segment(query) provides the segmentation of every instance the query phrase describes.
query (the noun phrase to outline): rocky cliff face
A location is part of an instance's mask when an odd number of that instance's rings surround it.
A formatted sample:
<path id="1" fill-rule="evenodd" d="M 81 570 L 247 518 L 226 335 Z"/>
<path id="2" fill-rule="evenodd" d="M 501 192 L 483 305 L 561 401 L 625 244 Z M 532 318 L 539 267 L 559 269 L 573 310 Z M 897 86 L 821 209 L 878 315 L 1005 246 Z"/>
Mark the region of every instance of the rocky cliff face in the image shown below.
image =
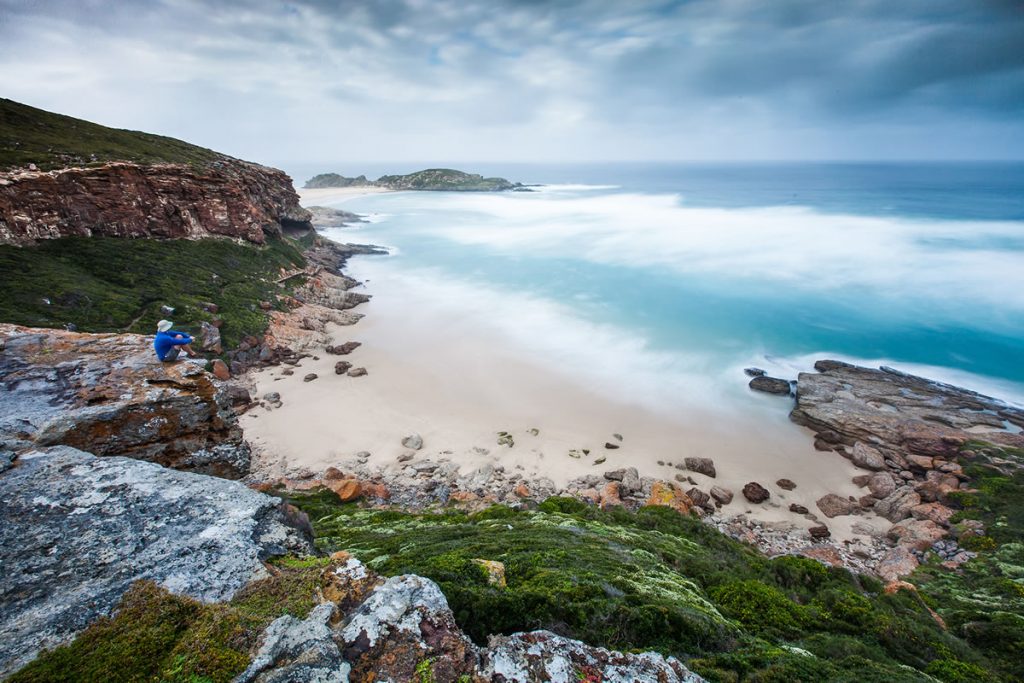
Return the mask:
<path id="1" fill-rule="evenodd" d="M 173 592 L 208 601 L 224 601 L 252 580 L 268 576 L 263 561 L 272 556 L 313 551 L 308 538 L 292 526 L 280 500 L 254 491 L 237 482 L 170 470 L 154 464 L 121 457 L 101 458 L 66 446 L 22 453 L 12 467 L 0 475 L 0 618 L 0 680 L 33 658 L 39 650 L 65 643 L 101 615 L 108 615 L 134 580 L 148 579 Z"/>
<path id="2" fill-rule="evenodd" d="M 29 244 L 37 240 L 71 236 L 157 237 L 194 239 L 211 236 L 232 237 L 262 245 L 267 235 L 279 234 L 283 227 L 309 227 L 310 214 L 300 207 L 290 179 L 283 171 L 225 157 L 204 165 L 112 163 L 86 168 L 66 168 L 47 172 L 22 170 L 0 173 L 0 244 Z"/>
<path id="3" fill-rule="evenodd" d="M 0 325 L 0 440 L 10 447 L 68 445 L 99 455 L 124 455 L 176 468 L 235 478 L 245 475 L 249 467 L 249 451 L 235 419 L 227 389 L 200 366 L 190 362 L 160 363 L 151 348 L 152 338 L 139 335 L 88 334 Z"/>

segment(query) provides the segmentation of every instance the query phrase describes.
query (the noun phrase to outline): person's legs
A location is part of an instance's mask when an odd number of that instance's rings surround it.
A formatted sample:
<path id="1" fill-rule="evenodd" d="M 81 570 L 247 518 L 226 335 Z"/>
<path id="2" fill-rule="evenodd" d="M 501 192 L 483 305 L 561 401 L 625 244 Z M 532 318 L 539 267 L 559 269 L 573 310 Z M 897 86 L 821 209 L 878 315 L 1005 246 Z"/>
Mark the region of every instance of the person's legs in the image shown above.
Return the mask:
<path id="1" fill-rule="evenodd" d="M 162 360 L 164 362 L 171 362 L 177 360 L 180 352 L 181 347 L 177 346 L 173 346 L 167 351 Z"/>
<path id="2" fill-rule="evenodd" d="M 199 355 L 192 349 L 190 343 L 185 345 L 181 345 L 181 349 L 186 352 L 187 356 L 195 357 Z"/>

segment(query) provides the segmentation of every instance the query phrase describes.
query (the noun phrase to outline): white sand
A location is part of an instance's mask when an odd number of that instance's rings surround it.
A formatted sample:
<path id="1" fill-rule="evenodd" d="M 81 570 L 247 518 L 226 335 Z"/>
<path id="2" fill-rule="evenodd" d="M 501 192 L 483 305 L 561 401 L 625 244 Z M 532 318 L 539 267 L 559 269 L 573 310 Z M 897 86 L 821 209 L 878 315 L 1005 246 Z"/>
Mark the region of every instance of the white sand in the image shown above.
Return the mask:
<path id="1" fill-rule="evenodd" d="M 343 187 L 341 188 L 333 188 L 297 189 L 300 199 L 300 205 L 305 207 L 312 206 L 331 204 L 349 200 L 362 196 L 394 191 L 385 188 L 377 187 Z"/>
<path id="2" fill-rule="evenodd" d="M 419 433 L 426 443 L 415 460 L 447 458 L 460 465 L 464 474 L 488 462 L 521 469 L 528 477 L 549 477 L 559 486 L 576 477 L 634 465 L 642 475 L 673 480 L 685 456 L 713 457 L 718 473 L 716 480 L 687 471 L 705 492 L 715 483 L 733 490 L 735 499 L 724 511 L 732 514 L 751 511 L 756 518 L 812 526 L 808 520 L 787 510 L 791 501 L 804 505 L 826 522 L 837 539 L 851 538 L 851 525 L 862 520 L 884 530 L 890 524 L 872 515 L 826 519 L 814 504 L 825 493 L 860 496 L 850 478 L 862 473 L 837 454 L 814 451 L 811 433 L 785 420 L 788 399 L 764 395 L 776 417 L 753 416 L 737 424 L 710 410 L 669 418 L 588 390 L 571 379 L 522 355 L 499 336 L 445 310 L 431 310 L 430 302 L 369 282 L 375 300 L 358 308 L 367 317 L 354 326 L 333 328 L 334 342 L 359 341 L 364 345 L 345 358 L 320 353 L 320 360 L 306 359 L 291 377 L 281 374 L 287 365 L 256 373 L 258 396 L 273 390 L 281 394 L 284 407 L 269 412 L 259 407 L 242 417 L 246 437 L 258 447 L 261 468 L 278 475 L 307 468 L 318 472 L 332 465 L 344 470 L 358 451 L 370 451 L 369 466 L 384 470 L 398 468 L 397 457 L 409 451 L 400 444 L 404 435 Z M 743 484 L 756 480 L 772 492 L 770 502 L 751 506 L 740 494 Z M 333 364 L 341 358 L 368 369 L 368 376 L 356 378 L 334 375 Z M 513 433 L 515 447 L 497 446 L 497 431 Z M 791 493 L 776 487 L 775 481 L 785 476 L 799 485 Z M 604 442 L 614 442 L 613 432 L 625 437 L 619 450 L 605 450 Z M 589 458 L 569 458 L 569 449 L 591 449 Z M 320 378 L 306 384 L 302 377 L 315 372 Z M 600 466 L 592 462 L 601 455 L 608 460 Z"/>

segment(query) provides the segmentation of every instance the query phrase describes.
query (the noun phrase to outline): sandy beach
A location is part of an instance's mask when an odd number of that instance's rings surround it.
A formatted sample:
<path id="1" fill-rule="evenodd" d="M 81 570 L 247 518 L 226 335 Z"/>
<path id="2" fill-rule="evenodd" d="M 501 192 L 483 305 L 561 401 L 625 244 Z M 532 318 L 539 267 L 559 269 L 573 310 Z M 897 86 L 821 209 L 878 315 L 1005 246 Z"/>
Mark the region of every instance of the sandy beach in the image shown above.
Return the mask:
<path id="1" fill-rule="evenodd" d="M 369 186 L 359 187 L 323 188 L 303 188 L 297 189 L 301 205 L 305 207 L 338 203 L 361 196 L 390 192 L 394 191 L 386 188 Z"/>
<path id="2" fill-rule="evenodd" d="M 428 298 L 389 283 L 372 281 L 367 290 L 375 298 L 357 309 L 366 316 L 354 326 L 331 326 L 333 342 L 359 341 L 363 345 L 345 357 L 317 353 L 320 359 L 306 358 L 289 376 L 281 366 L 255 372 L 256 393 L 279 392 L 283 406 L 273 410 L 258 408 L 242 417 L 246 436 L 257 447 L 260 470 L 267 476 L 283 476 L 305 471 L 319 473 L 331 466 L 350 472 L 356 465 L 356 453 L 369 452 L 366 468 L 394 473 L 406 464 L 398 458 L 412 452 L 400 442 L 412 432 L 421 435 L 425 444 L 412 461 L 452 462 L 465 474 L 488 463 L 519 472 L 527 479 L 549 478 L 558 487 L 580 476 L 635 466 L 641 475 L 672 481 L 678 473 L 692 477 L 704 491 L 716 484 L 730 489 L 737 495 L 721 512 L 734 515 L 749 511 L 760 520 L 789 521 L 804 529 L 814 524 L 787 508 L 793 502 L 816 512 L 815 501 L 825 494 L 860 495 L 851 478 L 861 472 L 838 454 L 814 451 L 810 433 L 784 420 L 786 407 L 770 403 L 787 399 L 757 396 L 779 419 L 765 420 L 762 415 L 737 418 L 723 425 L 722 415 L 700 410 L 669 417 L 583 386 L 551 366 L 529 358 L 496 333 Z M 850 539 L 858 522 L 885 529 L 889 523 L 870 514 L 826 520 L 835 538 Z M 677 468 L 686 456 L 711 457 L 717 466 L 716 479 Z M 739 491 L 752 480 L 772 491 L 768 502 L 752 506 Z M 334 363 L 341 359 L 367 369 L 369 375 L 357 378 L 334 374 Z M 793 479 L 798 488 L 786 492 L 774 483 L 781 478 Z M 498 445 L 501 430 L 512 434 L 515 446 Z M 303 381 L 309 372 L 319 376 L 314 381 Z M 605 443 L 621 445 L 607 450 Z"/>

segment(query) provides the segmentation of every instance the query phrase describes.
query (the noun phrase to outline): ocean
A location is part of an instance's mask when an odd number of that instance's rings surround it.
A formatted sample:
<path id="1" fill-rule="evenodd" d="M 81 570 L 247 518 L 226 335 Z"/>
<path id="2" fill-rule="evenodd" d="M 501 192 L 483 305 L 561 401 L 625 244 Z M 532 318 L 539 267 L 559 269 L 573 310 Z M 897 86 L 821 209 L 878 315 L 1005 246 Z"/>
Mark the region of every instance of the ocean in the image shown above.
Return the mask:
<path id="1" fill-rule="evenodd" d="M 1024 164 L 761 164 L 453 165 L 460 168 L 534 185 L 533 192 L 491 194 L 415 192 L 368 195 L 334 205 L 368 216 L 369 224 L 325 231 L 334 240 L 387 245 L 391 256 L 353 258 L 349 270 L 376 298 L 438 307 L 435 324 L 467 320 L 500 334 L 512 350 L 594 390 L 671 415 L 694 404 L 741 411 L 765 397 L 751 397 L 742 369 L 754 365 L 786 379 L 811 369 L 817 358 L 837 358 L 871 366 L 886 365 L 970 388 L 1016 403 L 1024 403 Z M 398 165 L 324 168 L 350 175 L 410 172 L 422 166 Z M 299 168 L 298 185 L 313 174 Z M 411 328 L 412 337 L 428 330 Z"/>

